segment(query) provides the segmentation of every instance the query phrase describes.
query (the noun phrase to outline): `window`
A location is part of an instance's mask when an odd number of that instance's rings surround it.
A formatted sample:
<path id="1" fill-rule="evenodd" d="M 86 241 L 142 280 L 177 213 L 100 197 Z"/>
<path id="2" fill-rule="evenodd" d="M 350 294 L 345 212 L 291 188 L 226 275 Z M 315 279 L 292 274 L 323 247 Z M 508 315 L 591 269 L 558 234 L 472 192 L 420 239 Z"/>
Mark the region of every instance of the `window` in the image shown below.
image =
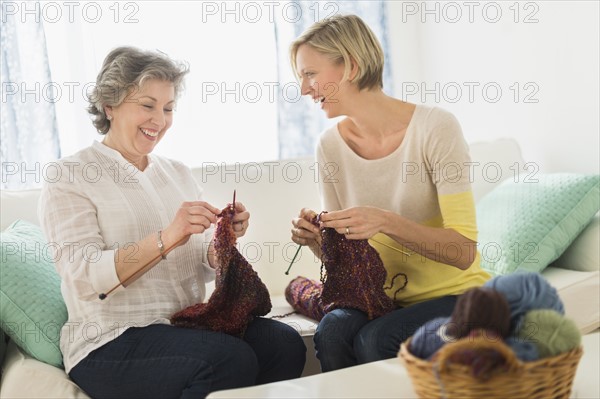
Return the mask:
<path id="1" fill-rule="evenodd" d="M 62 155 L 68 155 L 91 144 L 92 140 L 101 138 L 95 131 L 85 110 L 87 105 L 85 95 L 87 88 L 94 83 L 104 58 L 112 48 L 124 45 L 162 51 L 172 58 L 187 62 L 190 67 L 185 89 L 178 103 L 173 126 L 156 149 L 156 153 L 180 160 L 193 168 L 205 162 L 240 162 L 276 159 L 278 155 L 277 122 L 277 90 L 281 90 L 278 83 L 276 51 L 272 12 L 278 12 L 278 7 L 260 2 L 189 2 L 137 2 L 85 2 L 67 7 L 57 3 L 41 13 L 44 20 L 52 79 L 60 96 L 55 96 Z"/>
<path id="2" fill-rule="evenodd" d="M 9 74 L 3 74 L 9 81 L 13 102 L 4 104 L 6 109 L 11 107 L 11 118 L 3 118 L 2 138 L 11 137 L 12 147 L 3 145 L 3 187 L 14 188 L 39 185 L 39 179 L 26 185 L 19 181 L 14 164 L 26 171 L 55 160 L 59 156 L 68 156 L 103 138 L 94 130 L 87 110 L 87 93 L 93 85 L 105 57 L 112 48 L 125 45 L 162 51 L 172 58 L 189 63 L 191 72 L 186 79 L 186 87 L 177 106 L 173 125 L 155 152 L 179 160 L 194 168 L 207 163 L 252 162 L 312 155 L 320 131 L 336 122 L 325 118 L 307 98 L 302 98 L 288 62 L 289 43 L 312 23 L 337 13 L 356 13 L 375 29 L 386 50 L 385 4 L 381 1 L 139 1 L 30 2 L 2 1 L 2 19 L 10 22 L 12 39 L 2 36 Z M 19 28 L 30 25 L 37 36 L 22 33 Z M 46 131 L 55 146 L 54 151 L 49 152 Z M 35 60 L 36 73 L 43 73 L 43 79 L 29 71 Z M 385 80 L 389 81 L 389 60 L 386 60 Z M 4 181 L 10 175 L 14 177 L 8 185 Z M 13 168 L 5 173 L 5 164 Z"/>

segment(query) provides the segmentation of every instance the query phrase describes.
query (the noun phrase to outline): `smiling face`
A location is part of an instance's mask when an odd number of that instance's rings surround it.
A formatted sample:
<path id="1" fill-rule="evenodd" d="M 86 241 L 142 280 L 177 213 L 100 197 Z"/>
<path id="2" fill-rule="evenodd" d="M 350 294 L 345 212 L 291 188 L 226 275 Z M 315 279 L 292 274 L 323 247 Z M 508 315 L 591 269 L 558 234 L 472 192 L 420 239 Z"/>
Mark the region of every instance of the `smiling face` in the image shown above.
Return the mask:
<path id="1" fill-rule="evenodd" d="M 299 75 L 302 95 L 309 95 L 324 110 L 328 118 L 333 118 L 342 115 L 342 100 L 346 95 L 352 84 L 348 79 L 344 80 L 345 67 L 343 62 L 337 63 L 333 61 L 328 57 L 309 45 L 303 44 L 298 49 L 296 56 L 296 69 Z"/>
<path id="2" fill-rule="evenodd" d="M 120 152 L 126 159 L 143 170 L 147 162 L 146 156 L 150 154 L 172 124 L 173 118 L 173 109 L 175 105 L 175 93 L 174 86 L 171 82 L 153 79 L 145 81 L 138 89 L 131 92 L 120 105 L 113 107 L 107 107 L 106 114 L 112 118 L 110 128 L 104 140 L 104 144 Z"/>

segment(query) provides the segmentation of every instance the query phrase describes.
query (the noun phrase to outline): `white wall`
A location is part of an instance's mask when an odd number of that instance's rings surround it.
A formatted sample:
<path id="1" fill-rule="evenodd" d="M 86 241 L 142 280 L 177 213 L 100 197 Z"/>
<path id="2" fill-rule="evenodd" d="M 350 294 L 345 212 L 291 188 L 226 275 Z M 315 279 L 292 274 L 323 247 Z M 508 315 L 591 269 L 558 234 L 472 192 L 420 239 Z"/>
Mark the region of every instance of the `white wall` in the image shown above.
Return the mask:
<path id="1" fill-rule="evenodd" d="M 389 1 L 392 56 L 395 79 L 395 95 L 409 102 L 441 106 L 451 111 L 460 119 L 468 143 L 503 137 L 515 137 L 521 144 L 525 160 L 537 162 L 542 172 L 600 173 L 599 78 L 599 27 L 600 3 L 594 1 L 481 2 L 433 2 Z"/>

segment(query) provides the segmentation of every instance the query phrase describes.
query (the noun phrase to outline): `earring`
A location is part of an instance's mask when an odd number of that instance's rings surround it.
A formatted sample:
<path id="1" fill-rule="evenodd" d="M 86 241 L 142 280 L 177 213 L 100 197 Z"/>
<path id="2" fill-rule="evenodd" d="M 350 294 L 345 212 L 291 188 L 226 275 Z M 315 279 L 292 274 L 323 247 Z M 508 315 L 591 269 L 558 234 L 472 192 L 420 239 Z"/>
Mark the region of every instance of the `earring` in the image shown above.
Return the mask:
<path id="1" fill-rule="evenodd" d="M 107 115 L 108 122 L 109 121 L 113 120 L 112 119 L 112 116 L 111 115 Z"/>

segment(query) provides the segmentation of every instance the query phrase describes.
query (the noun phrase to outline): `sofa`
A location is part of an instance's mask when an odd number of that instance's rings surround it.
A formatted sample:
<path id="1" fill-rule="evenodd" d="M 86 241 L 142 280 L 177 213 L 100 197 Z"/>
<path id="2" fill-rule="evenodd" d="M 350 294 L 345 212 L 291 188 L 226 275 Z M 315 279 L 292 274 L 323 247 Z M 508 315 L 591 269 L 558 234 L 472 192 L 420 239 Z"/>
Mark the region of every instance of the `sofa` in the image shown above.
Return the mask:
<path id="1" fill-rule="evenodd" d="M 319 211 L 321 207 L 318 192 L 319 167 L 311 157 L 267 162 L 226 165 L 207 163 L 193 170 L 195 178 L 203 188 L 205 199 L 219 208 L 230 202 L 235 188 L 238 200 L 243 202 L 251 213 L 250 227 L 246 236 L 239 240 L 239 250 L 248 259 L 270 291 L 273 307 L 269 315 L 293 326 L 304 338 L 308 348 L 307 361 L 303 376 L 319 373 L 318 363 L 314 355 L 312 338 L 316 325 L 315 321 L 297 314 L 285 301 L 284 292 L 288 282 L 298 275 L 318 279 L 320 262 L 307 248 L 300 249 L 290 272 L 286 272 L 298 247 L 291 240 L 291 221 L 304 206 Z M 550 265 L 536 263 L 542 274 L 557 290 L 564 303 L 567 316 L 575 322 L 583 334 L 596 330 L 600 325 L 600 305 L 598 301 L 600 290 L 599 254 L 600 222 L 596 208 L 595 215 L 580 220 L 573 238 L 560 235 L 555 241 L 563 244 L 552 257 Z M 35 397 L 88 397 L 68 377 L 61 368 L 44 363 L 29 355 L 12 340 L 1 339 L 4 346 L 0 387 L 0 398 Z M 501 139 L 492 142 L 472 143 L 470 147 L 473 164 L 473 190 L 478 209 L 478 219 L 487 219 L 479 213 L 481 204 L 506 181 L 532 173 L 531 162 L 527 163 L 522 157 L 518 143 L 512 139 Z M 2 190 L 1 195 L 0 227 L 3 231 L 17 219 L 38 223 L 37 206 L 39 189 L 18 191 Z M 546 205 L 535 203 L 538 209 Z"/>

